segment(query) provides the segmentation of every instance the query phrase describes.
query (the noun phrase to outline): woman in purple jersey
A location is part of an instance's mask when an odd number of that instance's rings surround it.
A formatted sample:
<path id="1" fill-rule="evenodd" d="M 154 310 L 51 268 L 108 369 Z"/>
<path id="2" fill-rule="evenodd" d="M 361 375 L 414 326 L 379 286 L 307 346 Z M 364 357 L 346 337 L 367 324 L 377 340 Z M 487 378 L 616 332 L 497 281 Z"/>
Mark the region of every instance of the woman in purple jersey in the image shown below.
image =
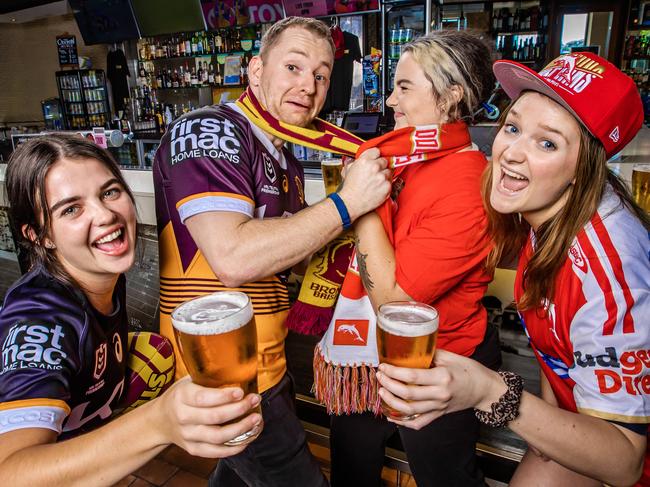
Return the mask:
<path id="1" fill-rule="evenodd" d="M 623 149 L 642 127 L 643 111 L 634 82 L 606 60 L 592 53 L 573 53 L 558 57 L 539 73 L 513 61 L 497 61 L 493 69 L 504 90 L 515 101 L 506 113 L 494 141 L 492 161 L 485 174 L 483 192 L 495 246 L 487 262 L 493 269 L 502 258 L 520 257 L 515 286 L 515 299 L 532 346 L 541 368 L 542 398 L 523 392 L 521 378 L 510 372 L 494 372 L 474 361 L 442 350 L 435 354 L 436 367 L 425 371 L 380 365 L 381 397 L 390 405 L 409 414 L 420 414 L 415 420 L 398 424 L 419 429 L 441 415 L 473 406 L 480 421 L 495 427 L 507 426 L 526 440 L 530 446 L 509 485 L 588 486 L 603 485 L 650 485 L 647 438 L 650 415 L 650 374 L 648 318 L 650 314 L 650 218 L 634 202 L 624 184 L 606 168 L 606 160 Z"/>
<path id="2" fill-rule="evenodd" d="M 12 226 L 30 256 L 31 269 L 7 293 L 0 315 L 0 485 L 112 485 L 154 457 L 168 445 L 176 444 L 194 455 L 215 458 L 238 454 L 244 447 L 223 446 L 225 442 L 253 428 L 261 420 L 259 414 L 252 414 L 233 424 L 217 426 L 241 416 L 259 403 L 259 395 L 244 396 L 240 388 L 209 389 L 182 379 L 157 398 L 108 422 L 124 394 L 126 325 L 124 276 L 134 262 L 136 237 L 136 214 L 133 196 L 111 155 L 83 138 L 71 135 L 53 134 L 24 142 L 9 160 L 6 180 Z"/>

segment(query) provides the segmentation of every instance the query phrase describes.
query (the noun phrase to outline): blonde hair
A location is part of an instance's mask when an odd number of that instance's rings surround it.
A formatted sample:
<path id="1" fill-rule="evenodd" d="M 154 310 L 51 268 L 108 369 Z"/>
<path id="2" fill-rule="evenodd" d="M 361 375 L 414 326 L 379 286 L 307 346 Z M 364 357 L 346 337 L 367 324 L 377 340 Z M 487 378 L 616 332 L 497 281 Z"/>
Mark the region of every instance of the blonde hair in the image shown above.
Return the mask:
<path id="1" fill-rule="evenodd" d="M 268 51 L 276 44 L 277 44 L 282 33 L 289 28 L 301 28 L 328 42 L 333 54 L 335 53 L 335 48 L 330 31 L 326 24 L 319 20 L 312 18 L 294 16 L 285 18 L 275 23 L 267 30 L 262 39 L 260 50 L 260 56 L 264 62 L 268 55 Z"/>
<path id="2" fill-rule="evenodd" d="M 491 50 L 488 44 L 479 36 L 466 31 L 435 31 L 409 43 L 403 48 L 402 53 L 409 52 L 424 72 L 427 79 L 431 82 L 434 94 L 439 103 L 441 111 L 448 114 L 450 123 L 461 119 L 471 119 L 482 101 L 487 100 L 495 87 L 495 79 L 492 69 Z M 462 88 L 462 98 L 457 102 L 453 99 L 452 89 L 455 85 Z"/>

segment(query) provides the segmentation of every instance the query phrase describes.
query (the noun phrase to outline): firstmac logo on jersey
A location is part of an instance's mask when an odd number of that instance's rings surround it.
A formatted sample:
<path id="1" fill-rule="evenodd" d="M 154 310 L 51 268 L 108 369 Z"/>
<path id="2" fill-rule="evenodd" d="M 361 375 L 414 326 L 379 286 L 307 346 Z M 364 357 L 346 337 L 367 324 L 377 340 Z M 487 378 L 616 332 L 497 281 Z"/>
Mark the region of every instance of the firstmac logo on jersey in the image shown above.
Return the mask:
<path id="1" fill-rule="evenodd" d="M 221 118 L 195 118 L 193 119 L 183 119 L 179 121 L 172 127 L 170 140 L 171 164 L 174 165 L 187 159 L 205 157 L 217 159 L 224 159 L 236 164 L 240 162 L 240 156 L 241 144 L 234 130 L 235 126 L 231 121 Z"/>
<path id="2" fill-rule="evenodd" d="M 585 369 L 593 368 L 594 374 L 600 394 L 613 394 L 621 391 L 630 395 L 650 395 L 650 350 L 638 349 L 619 352 L 613 347 L 606 347 L 602 353 L 597 354 L 574 351 L 575 362 L 573 366 Z"/>
<path id="3" fill-rule="evenodd" d="M 2 356 L 2 367 L 0 375 L 12 370 L 28 368 L 35 368 L 49 370 L 58 370 L 62 368 L 61 362 L 68 356 L 62 349 L 62 339 L 66 336 L 61 325 L 48 325 L 24 323 L 17 323 L 10 328 L 8 334 L 2 344 L 1 352 Z"/>

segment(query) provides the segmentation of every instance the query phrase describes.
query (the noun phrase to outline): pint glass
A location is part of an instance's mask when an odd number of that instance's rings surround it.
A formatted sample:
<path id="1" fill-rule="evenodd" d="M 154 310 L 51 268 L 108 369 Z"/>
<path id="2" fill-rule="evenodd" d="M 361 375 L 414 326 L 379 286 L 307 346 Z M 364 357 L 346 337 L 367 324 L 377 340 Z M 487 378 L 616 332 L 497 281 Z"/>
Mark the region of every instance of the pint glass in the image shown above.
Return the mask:
<path id="1" fill-rule="evenodd" d="M 338 158 L 330 158 L 321 160 L 321 166 L 326 195 L 329 195 L 337 190 L 342 181 L 342 159 Z"/>
<path id="2" fill-rule="evenodd" d="M 430 368 L 435 350 L 438 327 L 438 311 L 434 308 L 422 303 L 403 301 L 405 302 L 389 302 L 380 306 L 377 315 L 377 342 L 379 361 L 400 367 L 413 368 Z M 417 415 L 408 416 L 391 408 L 382 401 L 382 411 L 385 416 L 403 421 L 414 419 Z"/>
<path id="3" fill-rule="evenodd" d="M 636 203 L 647 212 L 650 212 L 650 163 L 644 164 L 636 164 L 633 166 L 632 179 L 632 189 L 633 197 Z"/>
<path id="4" fill-rule="evenodd" d="M 245 394 L 257 392 L 257 341 L 256 328 L 251 301 L 245 293 L 230 291 L 222 291 L 189 300 L 181 304 L 173 311 L 171 316 L 176 338 L 184 362 L 193 382 L 203 386 L 217 388 L 234 386 L 242 388 Z M 225 443 L 227 445 L 239 445 L 249 443 L 259 436 L 262 428 L 261 424 L 253 429 Z M 253 411 L 262 413 L 259 405 L 245 415 Z M 243 418 L 237 418 L 229 423 L 233 423 Z"/>

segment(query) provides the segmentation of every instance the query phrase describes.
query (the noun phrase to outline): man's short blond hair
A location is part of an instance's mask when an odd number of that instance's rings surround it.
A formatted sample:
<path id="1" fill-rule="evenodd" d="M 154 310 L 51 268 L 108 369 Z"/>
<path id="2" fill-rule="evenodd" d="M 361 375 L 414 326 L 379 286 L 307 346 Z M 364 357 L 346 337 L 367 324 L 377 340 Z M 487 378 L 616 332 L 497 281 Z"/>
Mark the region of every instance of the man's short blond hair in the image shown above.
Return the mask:
<path id="1" fill-rule="evenodd" d="M 293 27 L 305 29 L 313 34 L 317 37 L 327 41 L 334 56 L 335 48 L 328 26 L 323 22 L 314 18 L 298 17 L 294 16 L 285 18 L 272 25 L 262 38 L 260 53 L 262 60 L 266 59 L 268 52 L 278 41 L 281 34 L 286 30 Z"/>

